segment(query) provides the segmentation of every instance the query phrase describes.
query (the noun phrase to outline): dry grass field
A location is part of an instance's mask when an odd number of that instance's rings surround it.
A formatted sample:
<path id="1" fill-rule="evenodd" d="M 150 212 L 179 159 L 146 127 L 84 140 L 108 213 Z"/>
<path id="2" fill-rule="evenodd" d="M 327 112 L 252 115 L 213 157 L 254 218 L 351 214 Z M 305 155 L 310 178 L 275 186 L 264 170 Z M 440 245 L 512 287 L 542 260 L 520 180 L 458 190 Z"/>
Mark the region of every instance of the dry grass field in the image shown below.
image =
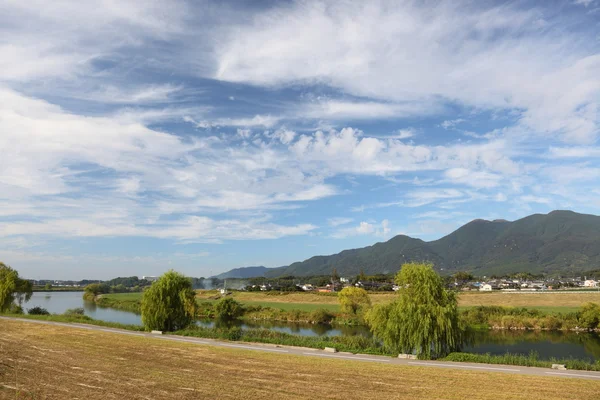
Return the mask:
<path id="1" fill-rule="evenodd" d="M 600 292 L 556 292 L 543 293 L 518 293 L 496 292 L 489 293 L 479 292 L 464 292 L 459 295 L 459 306 L 463 307 L 499 305 L 504 306 L 537 308 L 549 311 L 572 311 L 587 302 L 600 303 Z M 233 292 L 233 297 L 240 302 L 289 309 L 296 308 L 310 311 L 320 307 L 336 310 L 339 304 L 336 296 L 321 295 L 314 293 L 305 293 L 301 292 L 282 295 L 268 295 L 263 292 Z M 386 303 L 392 301 L 395 293 L 376 293 L 370 295 L 373 304 Z M 219 293 L 215 291 L 198 291 L 197 298 L 201 300 L 207 300 Z"/>
<path id="2" fill-rule="evenodd" d="M 482 292 L 462 293 L 459 297 L 459 305 L 465 307 L 469 306 L 490 305 L 518 307 L 526 307 L 555 308 L 559 307 L 572 308 L 576 308 L 587 302 L 591 302 L 600 303 L 600 292 L 560 292 L 537 293 L 512 293 L 502 292 L 480 293 Z"/>
<path id="3" fill-rule="evenodd" d="M 570 399 L 584 400 L 598 399 L 600 382 L 551 377 L 519 376 L 497 373 L 445 370 L 430 368 L 372 364 L 361 362 L 258 353 L 245 350 L 219 348 L 76 329 L 2 320 L 0 324 L 0 399 L 235 399 L 269 398 L 278 399 L 330 398 L 335 399 L 472 399 Z"/>

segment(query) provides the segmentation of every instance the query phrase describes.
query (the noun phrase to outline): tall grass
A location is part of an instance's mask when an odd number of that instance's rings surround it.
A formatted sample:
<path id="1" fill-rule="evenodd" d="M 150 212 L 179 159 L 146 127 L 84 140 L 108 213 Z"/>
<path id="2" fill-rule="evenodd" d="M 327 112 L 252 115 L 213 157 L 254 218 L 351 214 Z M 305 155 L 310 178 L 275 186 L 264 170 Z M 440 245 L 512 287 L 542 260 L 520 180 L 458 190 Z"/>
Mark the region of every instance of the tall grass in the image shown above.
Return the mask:
<path id="1" fill-rule="evenodd" d="M 191 327 L 174 333 L 177 335 L 229 340 L 249 342 L 266 343 L 281 345 L 305 347 L 321 349 L 325 347 L 333 347 L 340 351 L 344 351 L 356 353 L 387 355 L 394 355 L 386 352 L 376 340 L 360 336 L 304 336 L 288 334 L 267 329 L 242 329 L 237 327 L 231 328 L 219 328 Z"/>

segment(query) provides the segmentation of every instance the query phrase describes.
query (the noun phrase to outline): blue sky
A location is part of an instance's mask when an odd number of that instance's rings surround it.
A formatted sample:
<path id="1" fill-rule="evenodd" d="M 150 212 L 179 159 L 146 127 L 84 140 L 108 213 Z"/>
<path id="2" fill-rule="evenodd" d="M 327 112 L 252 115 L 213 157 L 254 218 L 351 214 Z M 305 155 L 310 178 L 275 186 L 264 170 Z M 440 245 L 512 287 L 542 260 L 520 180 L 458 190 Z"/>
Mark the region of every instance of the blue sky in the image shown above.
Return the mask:
<path id="1" fill-rule="evenodd" d="M 134 275 L 157 275 L 171 267 L 192 276 L 209 276 L 239 266 L 260 265 L 275 267 L 308 258 L 383 241 L 401 233 L 431 241 L 476 218 L 514 220 L 533 213 L 562 209 L 600 214 L 600 0 L 537 2 L 320 2 L 159 2 L 137 1 L 64 2 L 0 1 L 0 259 L 30 278 L 105 278 Z"/>

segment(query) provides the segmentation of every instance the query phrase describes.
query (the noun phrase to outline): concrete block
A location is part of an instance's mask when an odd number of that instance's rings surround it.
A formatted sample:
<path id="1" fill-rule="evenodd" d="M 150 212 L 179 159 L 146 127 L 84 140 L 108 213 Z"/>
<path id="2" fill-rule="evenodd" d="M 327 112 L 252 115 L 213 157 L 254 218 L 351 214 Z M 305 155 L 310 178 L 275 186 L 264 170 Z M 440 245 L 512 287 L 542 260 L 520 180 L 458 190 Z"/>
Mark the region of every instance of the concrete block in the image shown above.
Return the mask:
<path id="1" fill-rule="evenodd" d="M 337 349 L 332 347 L 325 347 L 324 350 L 326 352 L 337 353 Z"/>
<path id="2" fill-rule="evenodd" d="M 417 359 L 416 355 L 410 354 L 400 354 L 399 353 L 398 358 L 403 359 L 408 359 L 415 360 Z"/>
<path id="3" fill-rule="evenodd" d="M 552 364 L 552 369 L 562 370 L 566 370 L 567 369 L 565 365 L 561 364 Z"/>
<path id="4" fill-rule="evenodd" d="M 154 330 L 153 331 L 152 329 L 151 334 L 155 334 L 162 335 L 163 333 L 162 331 Z"/>

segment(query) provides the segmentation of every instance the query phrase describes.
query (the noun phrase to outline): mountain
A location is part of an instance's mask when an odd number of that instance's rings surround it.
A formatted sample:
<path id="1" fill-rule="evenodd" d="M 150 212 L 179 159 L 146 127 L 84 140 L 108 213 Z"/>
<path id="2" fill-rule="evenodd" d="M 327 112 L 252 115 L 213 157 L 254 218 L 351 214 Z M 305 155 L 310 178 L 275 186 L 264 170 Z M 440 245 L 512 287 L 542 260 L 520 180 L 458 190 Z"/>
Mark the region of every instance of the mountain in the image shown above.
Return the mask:
<path id="1" fill-rule="evenodd" d="M 219 279 L 236 278 L 244 278 L 259 277 L 263 276 L 268 271 L 273 270 L 273 268 L 269 268 L 262 266 L 250 266 L 248 267 L 244 267 L 233 269 L 215 276 L 214 277 Z"/>
<path id="2" fill-rule="evenodd" d="M 504 220 L 490 221 L 479 219 L 470 222 L 448 235 L 437 240 L 428 242 L 402 235 L 398 235 L 387 241 L 363 248 L 347 250 L 329 256 L 315 256 L 301 262 L 296 262 L 286 267 L 267 269 L 260 272 L 269 277 L 288 276 L 327 275 L 335 267 L 340 275 L 352 276 L 360 273 L 361 269 L 367 274 L 396 272 L 405 261 L 425 261 L 433 263 L 442 273 L 452 273 L 458 271 L 470 271 L 477 275 L 503 274 L 517 272 L 544 273 L 560 273 L 565 274 L 600 268 L 600 217 L 567 211 L 554 211 L 547 214 L 536 214 L 511 222 Z"/>

